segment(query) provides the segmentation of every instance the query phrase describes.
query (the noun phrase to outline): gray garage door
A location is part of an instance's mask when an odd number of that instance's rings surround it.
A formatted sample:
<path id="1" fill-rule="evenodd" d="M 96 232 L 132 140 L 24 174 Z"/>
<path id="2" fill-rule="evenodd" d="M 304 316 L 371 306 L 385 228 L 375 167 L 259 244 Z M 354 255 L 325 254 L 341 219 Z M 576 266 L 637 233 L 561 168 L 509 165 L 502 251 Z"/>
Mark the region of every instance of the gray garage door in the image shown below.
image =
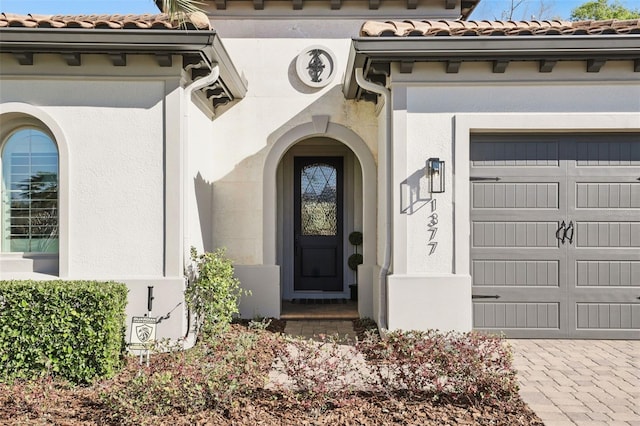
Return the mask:
<path id="1" fill-rule="evenodd" d="M 640 134 L 616 134 L 612 135 L 543 135 L 535 136 L 509 135 L 481 136 L 473 138 L 471 149 L 471 200 L 472 240 L 471 244 L 474 328 L 481 330 L 503 332 L 510 337 L 601 338 L 640 338 Z"/>

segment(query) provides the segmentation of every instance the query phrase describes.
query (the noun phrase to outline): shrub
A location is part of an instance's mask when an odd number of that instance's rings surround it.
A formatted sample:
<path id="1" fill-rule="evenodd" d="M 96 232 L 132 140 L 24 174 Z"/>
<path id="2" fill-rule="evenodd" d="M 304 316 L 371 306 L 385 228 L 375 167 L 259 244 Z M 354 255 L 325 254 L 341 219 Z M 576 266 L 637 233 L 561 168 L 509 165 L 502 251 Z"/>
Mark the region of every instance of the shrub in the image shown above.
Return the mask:
<path id="1" fill-rule="evenodd" d="M 227 330 L 235 314 L 239 313 L 238 304 L 241 295 L 240 282 L 234 275 L 234 269 L 232 263 L 225 255 L 224 249 L 219 249 L 214 252 L 197 253 L 196 249 L 192 247 L 191 256 L 194 264 L 193 277 L 190 281 L 185 292 L 185 298 L 188 306 L 196 314 L 198 321 L 198 332 L 207 335 L 218 335 Z"/>
<path id="2" fill-rule="evenodd" d="M 286 345 L 276 346 L 276 369 L 286 374 L 287 380 L 273 383 L 275 388 L 305 408 L 325 410 L 329 408 L 342 406 L 348 404 L 358 390 L 366 386 L 368 379 L 367 368 L 363 357 L 359 355 L 353 346 L 340 344 L 337 336 L 327 336 L 321 335 L 318 341 L 295 338 L 289 338 Z"/>
<path id="3" fill-rule="evenodd" d="M 107 377 L 113 375 L 121 365 L 122 356 L 125 346 L 124 340 L 125 328 L 125 308 L 127 301 L 127 289 L 124 284 L 108 282 L 73 281 L 0 281 L 0 379 L 30 378 L 50 374 L 64 378 L 74 383 L 87 383 L 98 377 Z"/>
<path id="4" fill-rule="evenodd" d="M 176 350 L 172 352 L 153 355 L 149 367 L 136 367 L 136 371 L 128 381 L 120 380 L 116 381 L 116 389 L 101 394 L 101 399 L 109 408 L 118 422 L 125 425 L 152 424 L 164 423 L 149 416 L 164 416 L 168 414 L 184 416 L 194 415 L 210 409 L 222 412 L 236 408 L 238 397 L 260 391 L 266 384 L 273 360 L 274 348 L 281 344 L 281 338 L 263 330 L 238 331 L 235 327 L 228 332 L 211 339 L 202 340 L 194 347 L 188 351 Z"/>
<path id="5" fill-rule="evenodd" d="M 357 246 L 361 245 L 363 241 L 363 234 L 359 231 L 354 231 L 350 233 L 348 237 L 349 241 L 352 245 Z"/>
<path id="6" fill-rule="evenodd" d="M 518 396 L 518 388 L 515 371 L 512 367 L 512 353 L 510 348 L 502 339 L 473 332 L 467 333 L 446 332 L 426 331 L 390 332 L 383 341 L 371 332 L 363 341 L 357 342 L 357 346 L 369 360 L 372 373 L 376 378 L 379 389 L 386 392 L 399 392 L 411 395 L 426 395 L 435 400 L 444 399 L 469 403 L 485 403 L 494 404 L 507 403 Z"/>
<path id="7" fill-rule="evenodd" d="M 359 265 L 363 263 L 363 258 L 362 254 L 356 253 L 353 254 L 348 257 L 348 265 L 351 270 L 357 271 L 358 264 Z"/>

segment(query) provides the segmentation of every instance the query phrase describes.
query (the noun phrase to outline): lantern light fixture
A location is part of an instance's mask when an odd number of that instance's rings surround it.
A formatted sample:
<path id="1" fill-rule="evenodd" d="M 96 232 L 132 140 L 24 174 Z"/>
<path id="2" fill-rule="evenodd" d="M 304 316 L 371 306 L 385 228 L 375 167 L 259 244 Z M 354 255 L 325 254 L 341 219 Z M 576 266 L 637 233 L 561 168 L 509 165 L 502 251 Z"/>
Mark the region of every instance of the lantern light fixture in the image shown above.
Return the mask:
<path id="1" fill-rule="evenodd" d="M 429 181 L 429 193 L 445 193 L 445 161 L 438 158 L 429 158 L 427 162 L 427 170 Z"/>

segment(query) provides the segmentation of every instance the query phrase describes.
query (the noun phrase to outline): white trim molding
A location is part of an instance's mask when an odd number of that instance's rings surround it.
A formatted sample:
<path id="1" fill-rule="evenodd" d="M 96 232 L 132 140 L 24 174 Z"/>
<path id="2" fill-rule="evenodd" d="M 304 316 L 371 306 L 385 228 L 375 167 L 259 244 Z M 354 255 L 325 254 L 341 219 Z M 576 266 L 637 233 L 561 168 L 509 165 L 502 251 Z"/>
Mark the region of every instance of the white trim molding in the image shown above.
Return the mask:
<path id="1" fill-rule="evenodd" d="M 59 175 L 58 203 L 59 225 L 58 275 L 61 278 L 67 278 L 69 274 L 69 218 L 70 214 L 69 203 L 69 166 L 70 158 L 67 139 L 62 129 L 52 117 L 41 109 L 29 104 L 17 102 L 0 104 L 0 124 L 4 132 L 21 125 L 34 125 L 49 133 L 58 147 Z"/>

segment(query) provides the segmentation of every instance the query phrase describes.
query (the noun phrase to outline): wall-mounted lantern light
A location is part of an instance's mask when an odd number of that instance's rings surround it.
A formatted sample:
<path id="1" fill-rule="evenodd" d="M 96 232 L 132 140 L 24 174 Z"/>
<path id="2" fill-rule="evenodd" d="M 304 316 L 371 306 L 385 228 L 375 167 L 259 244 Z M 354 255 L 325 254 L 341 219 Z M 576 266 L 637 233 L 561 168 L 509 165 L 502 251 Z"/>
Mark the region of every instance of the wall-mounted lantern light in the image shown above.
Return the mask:
<path id="1" fill-rule="evenodd" d="M 429 189 L 430 193 L 445 193 L 445 161 L 438 158 L 429 158 L 427 162 L 427 170 L 429 181 Z"/>

